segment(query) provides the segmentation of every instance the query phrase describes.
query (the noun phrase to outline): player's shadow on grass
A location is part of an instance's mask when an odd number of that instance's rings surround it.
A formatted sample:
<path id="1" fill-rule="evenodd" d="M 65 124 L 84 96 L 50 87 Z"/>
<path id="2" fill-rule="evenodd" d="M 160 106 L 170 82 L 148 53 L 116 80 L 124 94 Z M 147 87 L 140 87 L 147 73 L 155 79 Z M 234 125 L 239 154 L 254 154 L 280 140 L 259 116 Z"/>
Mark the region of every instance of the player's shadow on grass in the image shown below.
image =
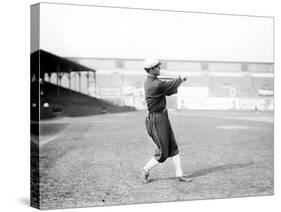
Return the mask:
<path id="1" fill-rule="evenodd" d="M 248 163 L 229 164 L 214 167 L 202 169 L 196 171 L 192 174 L 185 177 L 192 178 L 198 177 L 210 174 L 215 172 L 227 170 L 237 169 L 246 167 L 255 163 L 252 162 L 248 162 Z"/>
<path id="2" fill-rule="evenodd" d="M 194 178 L 210 174 L 215 172 L 227 170 L 237 169 L 246 167 L 251 165 L 255 163 L 253 162 L 250 162 L 246 163 L 241 163 L 233 164 L 229 164 L 213 167 L 201 169 L 194 172 L 193 174 L 184 177 L 190 178 Z M 175 179 L 175 177 L 168 177 L 170 178 L 150 179 L 149 183 L 150 182 L 156 181 L 163 180 Z"/>

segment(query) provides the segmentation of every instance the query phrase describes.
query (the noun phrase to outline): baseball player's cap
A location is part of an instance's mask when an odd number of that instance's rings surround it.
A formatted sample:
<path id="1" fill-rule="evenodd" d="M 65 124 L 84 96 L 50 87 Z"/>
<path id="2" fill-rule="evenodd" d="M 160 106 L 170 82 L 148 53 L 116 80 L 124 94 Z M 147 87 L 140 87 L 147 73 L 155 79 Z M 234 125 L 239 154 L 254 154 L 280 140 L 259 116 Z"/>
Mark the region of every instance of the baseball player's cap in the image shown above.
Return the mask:
<path id="1" fill-rule="evenodd" d="M 149 58 L 145 60 L 144 67 L 145 69 L 149 69 L 154 67 L 158 65 L 158 66 L 161 65 L 161 62 L 158 61 L 158 59 L 153 58 Z"/>

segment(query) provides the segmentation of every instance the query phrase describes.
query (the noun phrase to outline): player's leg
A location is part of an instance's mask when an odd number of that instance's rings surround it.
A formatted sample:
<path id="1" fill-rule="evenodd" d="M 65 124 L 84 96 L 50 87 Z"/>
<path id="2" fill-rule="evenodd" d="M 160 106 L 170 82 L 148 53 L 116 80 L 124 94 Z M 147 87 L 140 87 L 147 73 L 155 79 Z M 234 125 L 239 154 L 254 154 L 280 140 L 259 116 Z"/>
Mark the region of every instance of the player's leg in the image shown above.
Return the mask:
<path id="1" fill-rule="evenodd" d="M 159 163 L 155 158 L 156 157 L 152 157 L 147 163 L 141 170 L 142 178 L 143 183 L 148 183 L 149 181 L 148 176 L 149 178 L 149 172 L 150 172 L 152 168 L 156 167 Z"/>
<path id="2" fill-rule="evenodd" d="M 151 136 L 154 142 L 157 147 L 157 149 L 154 155 L 142 169 L 142 179 L 144 183 L 148 183 L 149 171 L 160 163 L 162 163 L 168 158 L 169 142 L 167 127 L 167 122 L 166 124 L 165 120 L 162 115 L 152 115 L 149 120 L 149 124 L 147 124 L 147 126 L 151 132 Z"/>
<path id="3" fill-rule="evenodd" d="M 158 160 L 161 155 L 161 151 L 160 148 L 159 143 L 155 135 L 155 129 L 154 125 L 155 119 L 152 114 L 148 119 L 147 117 L 145 123 L 147 131 L 149 135 L 152 138 L 158 149 L 155 154 L 146 164 L 141 170 L 141 175 L 143 183 L 147 183 L 149 182 L 148 178 L 149 176 L 149 172 L 155 167 L 159 164 L 159 162 Z"/>
<path id="4" fill-rule="evenodd" d="M 183 176 L 182 168 L 181 166 L 181 162 L 179 154 L 178 146 L 172 129 L 170 125 L 170 130 L 169 128 L 170 134 L 170 143 L 169 148 L 170 146 L 169 152 L 169 156 L 170 156 L 174 166 L 176 173 L 176 177 L 180 177 Z"/>
<path id="5" fill-rule="evenodd" d="M 164 116 L 161 114 L 156 114 L 158 115 L 154 115 L 151 120 L 151 132 L 153 141 L 157 147 L 156 151 L 155 152 L 154 157 L 159 163 L 163 163 L 168 158 L 169 154 L 169 134 L 167 126 L 168 126 Z"/>
<path id="6" fill-rule="evenodd" d="M 169 123 L 169 140 L 169 158 L 170 156 L 173 163 L 175 170 L 177 179 L 182 182 L 189 182 L 192 180 L 184 177 L 182 169 L 180 156 L 179 153 L 178 147 L 173 131 L 171 127 L 170 122 Z"/>
<path id="7" fill-rule="evenodd" d="M 176 177 L 182 177 L 183 175 L 181 164 L 181 162 L 179 154 L 176 155 L 172 157 L 171 158 L 172 161 L 175 169 L 176 175 Z"/>
<path id="8" fill-rule="evenodd" d="M 159 163 L 155 158 L 156 157 L 152 157 L 143 168 L 145 172 L 149 173 L 150 172 L 152 168 L 156 167 Z"/>
<path id="9" fill-rule="evenodd" d="M 181 160 L 179 154 L 176 155 L 171 157 L 171 159 L 175 168 L 176 174 L 177 179 L 182 182 L 189 182 L 193 181 L 191 179 L 184 176 L 182 170 L 181 164 Z"/>

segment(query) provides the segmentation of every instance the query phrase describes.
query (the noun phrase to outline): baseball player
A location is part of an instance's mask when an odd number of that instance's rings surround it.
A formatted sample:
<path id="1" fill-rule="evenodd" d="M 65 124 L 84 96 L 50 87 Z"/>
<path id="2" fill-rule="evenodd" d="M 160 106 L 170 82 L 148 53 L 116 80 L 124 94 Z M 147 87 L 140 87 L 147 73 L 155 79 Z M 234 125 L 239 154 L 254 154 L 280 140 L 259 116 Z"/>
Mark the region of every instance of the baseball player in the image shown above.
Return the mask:
<path id="1" fill-rule="evenodd" d="M 171 95 L 177 93 L 177 89 L 180 85 L 180 84 L 187 79 L 179 77 L 177 79 L 165 81 L 156 77 L 160 75 L 160 69 L 161 63 L 156 59 L 146 59 L 145 62 L 144 68 L 147 73 L 147 77 L 144 86 L 145 94 L 145 98 L 149 114 L 148 115 L 145 120 L 145 124 L 147 132 L 154 142 L 157 147 L 156 151 L 154 155 L 141 170 L 141 175 L 143 183 L 148 183 L 149 181 L 148 177 L 151 169 L 155 167 L 160 163 L 163 163 L 167 158 L 171 158 L 174 165 L 176 171 L 176 175 L 177 179 L 181 182 L 190 182 L 191 179 L 184 177 L 182 171 L 178 147 L 168 116 L 168 113 L 166 107 L 166 97 Z"/>

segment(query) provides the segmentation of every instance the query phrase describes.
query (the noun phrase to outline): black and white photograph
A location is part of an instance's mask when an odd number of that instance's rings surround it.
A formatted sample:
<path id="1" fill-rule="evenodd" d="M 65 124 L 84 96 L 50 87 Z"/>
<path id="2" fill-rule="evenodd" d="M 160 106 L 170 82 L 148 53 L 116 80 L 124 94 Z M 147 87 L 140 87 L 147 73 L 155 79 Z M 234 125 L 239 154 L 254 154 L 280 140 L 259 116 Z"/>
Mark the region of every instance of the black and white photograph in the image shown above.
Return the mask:
<path id="1" fill-rule="evenodd" d="M 274 195 L 274 17 L 270 16 L 204 12 L 93 5 L 39 3 L 30 6 L 31 42 L 30 65 L 30 112 L 31 118 L 30 155 L 31 172 L 30 201 L 32 207 L 43 209 L 56 209 L 185 201 Z"/>

